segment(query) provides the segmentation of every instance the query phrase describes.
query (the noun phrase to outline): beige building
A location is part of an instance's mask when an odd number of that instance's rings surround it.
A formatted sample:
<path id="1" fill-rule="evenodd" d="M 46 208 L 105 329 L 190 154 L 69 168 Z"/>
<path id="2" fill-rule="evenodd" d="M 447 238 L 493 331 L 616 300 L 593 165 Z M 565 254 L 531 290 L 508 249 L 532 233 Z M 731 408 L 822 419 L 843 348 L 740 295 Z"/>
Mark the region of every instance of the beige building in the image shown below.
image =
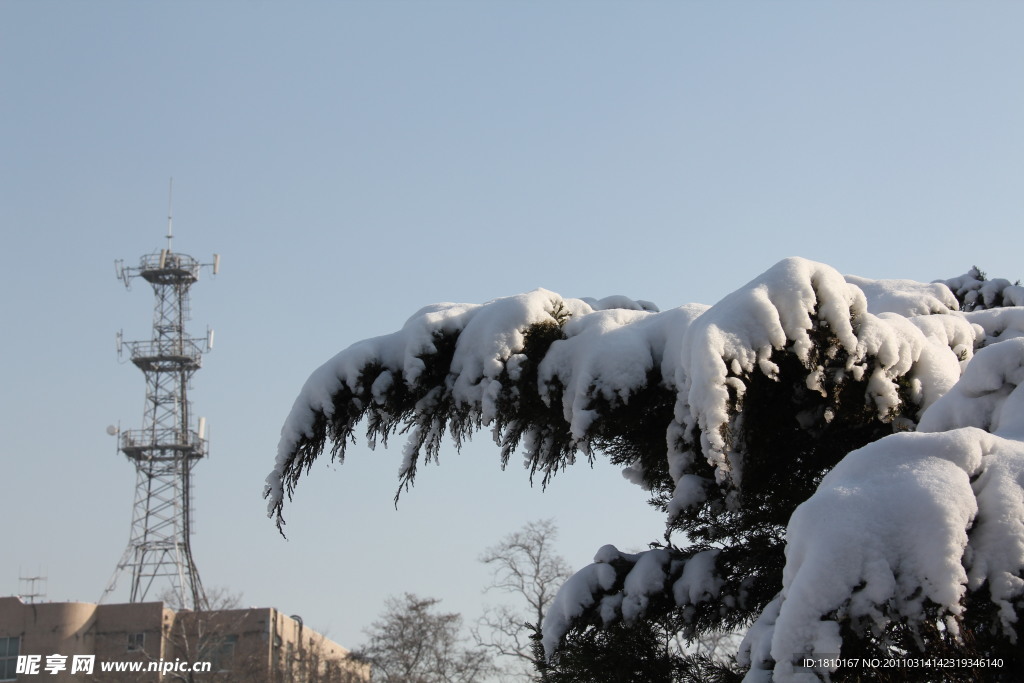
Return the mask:
<path id="1" fill-rule="evenodd" d="M 305 626 L 300 618 L 287 616 L 273 608 L 258 608 L 175 612 L 160 602 L 123 604 L 61 603 L 24 603 L 19 597 L 0 597 L 0 681 L 56 681 L 158 683 L 173 681 L 264 683 L 364 683 L 370 680 L 369 665 L 351 658 L 346 649 Z M 18 672 L 19 655 L 22 671 Z"/>

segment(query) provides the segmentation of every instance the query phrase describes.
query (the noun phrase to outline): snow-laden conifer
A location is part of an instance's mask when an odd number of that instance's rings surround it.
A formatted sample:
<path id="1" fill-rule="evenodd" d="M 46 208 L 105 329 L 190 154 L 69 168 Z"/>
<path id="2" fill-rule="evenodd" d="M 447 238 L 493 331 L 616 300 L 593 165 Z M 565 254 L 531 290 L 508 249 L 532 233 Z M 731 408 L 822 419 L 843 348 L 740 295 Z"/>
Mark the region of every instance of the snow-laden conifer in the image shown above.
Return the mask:
<path id="1" fill-rule="evenodd" d="M 882 657 L 932 651 L 984 656 L 1006 655 L 1018 635 L 1024 565 L 1024 444 L 1024 401 L 1015 390 L 1024 372 L 1024 308 L 993 308 L 975 275 L 933 284 L 843 276 L 826 265 L 794 258 L 784 260 L 713 306 L 689 305 L 660 312 L 651 303 L 618 297 L 573 300 L 542 289 L 480 305 L 440 304 L 421 309 L 398 333 L 354 344 L 318 369 L 307 381 L 285 424 L 266 495 L 280 525 L 284 502 L 329 441 L 339 459 L 363 422 L 371 447 L 401 431 L 406 436 L 398 490 L 412 482 L 421 461 L 434 459 L 446 433 L 456 445 L 477 430 L 489 427 L 505 465 L 518 449 L 532 475 L 547 478 L 582 457 L 608 456 L 666 512 L 665 541 L 645 553 L 627 554 L 607 545 L 561 589 L 543 624 L 543 643 L 553 663 L 586 630 L 653 619 L 688 636 L 740 627 L 748 632 L 738 655 L 751 680 L 773 671 L 776 680 L 827 673 L 800 671 L 798 657 L 860 653 Z M 1002 306 L 1014 303 L 1014 286 L 1000 282 Z M 971 313 L 958 310 L 970 291 L 980 292 Z"/>

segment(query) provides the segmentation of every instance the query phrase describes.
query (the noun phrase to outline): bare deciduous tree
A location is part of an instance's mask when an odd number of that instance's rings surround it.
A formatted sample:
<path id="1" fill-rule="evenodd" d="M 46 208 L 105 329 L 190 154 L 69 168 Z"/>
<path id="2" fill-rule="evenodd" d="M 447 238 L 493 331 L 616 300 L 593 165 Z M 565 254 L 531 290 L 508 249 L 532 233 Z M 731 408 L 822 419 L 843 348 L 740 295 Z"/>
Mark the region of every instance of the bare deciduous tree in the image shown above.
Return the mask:
<path id="1" fill-rule="evenodd" d="M 166 635 L 175 655 L 189 662 L 210 661 L 213 665 L 213 672 L 206 674 L 173 672 L 169 674 L 170 680 L 191 683 L 199 679 L 213 681 L 257 681 L 266 674 L 259 658 L 236 656 L 235 649 L 238 632 L 248 613 L 230 614 L 242 607 L 242 593 L 232 593 L 225 587 L 213 587 L 206 592 L 205 609 L 194 611 L 190 610 L 181 605 L 176 592 L 168 590 L 159 596 L 165 605 L 176 612 L 175 624 L 167 630 Z M 229 673 L 222 668 L 230 668 Z"/>
<path id="2" fill-rule="evenodd" d="M 371 663 L 374 681 L 381 683 L 473 683 L 481 680 L 494 671 L 489 656 L 483 649 L 463 647 L 460 635 L 462 617 L 455 613 L 438 613 L 433 609 L 441 600 L 406 593 L 400 598 L 393 597 L 386 600 L 384 613 L 366 632 L 369 638 L 367 644 L 355 655 Z"/>
<path id="3" fill-rule="evenodd" d="M 533 675 L 534 652 L 530 636 L 532 631 L 539 631 L 545 613 L 560 586 L 572 573 L 567 561 L 555 552 L 554 543 L 557 536 L 557 526 L 552 519 L 529 522 L 519 530 L 509 534 L 498 544 L 485 551 L 479 561 L 492 567 L 492 582 L 485 591 L 494 590 L 509 594 L 526 604 L 515 608 L 506 605 L 488 606 L 473 631 L 476 642 L 511 663 L 509 676 L 529 680 Z"/>

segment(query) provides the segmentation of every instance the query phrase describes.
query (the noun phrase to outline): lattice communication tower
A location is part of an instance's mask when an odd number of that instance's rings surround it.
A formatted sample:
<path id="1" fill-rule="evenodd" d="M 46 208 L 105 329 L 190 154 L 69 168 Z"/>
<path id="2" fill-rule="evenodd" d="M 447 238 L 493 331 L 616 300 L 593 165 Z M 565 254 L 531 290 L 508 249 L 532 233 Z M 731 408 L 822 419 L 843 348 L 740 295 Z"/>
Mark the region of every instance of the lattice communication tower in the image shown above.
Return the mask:
<path id="1" fill-rule="evenodd" d="M 124 341 L 118 333 L 118 356 L 127 351 L 131 361 L 146 375 L 146 395 L 142 429 L 122 430 L 112 427 L 108 431 L 119 435 L 118 448 L 136 467 L 136 486 L 129 543 L 102 597 L 101 602 L 115 590 L 118 579 L 125 574 L 131 574 L 130 602 L 143 602 L 151 588 L 160 582 L 168 586 L 180 608 L 205 609 L 207 601 L 191 551 L 191 472 L 196 463 L 208 454 L 204 418 L 194 424 L 188 393 L 192 376 L 201 368 L 202 355 L 213 348 L 213 333 L 209 330 L 205 338 L 191 338 L 184 327 L 190 316 L 189 289 L 199 278 L 201 268 L 209 267 L 215 276 L 219 271 L 219 256 L 215 254 L 212 263 L 204 264 L 172 249 L 173 231 L 169 210 L 167 248 L 142 256 L 137 267 L 125 267 L 121 261 L 116 262 L 117 275 L 129 289 L 133 279 L 140 277 L 152 286 L 155 296 L 152 337 L 147 341 Z"/>

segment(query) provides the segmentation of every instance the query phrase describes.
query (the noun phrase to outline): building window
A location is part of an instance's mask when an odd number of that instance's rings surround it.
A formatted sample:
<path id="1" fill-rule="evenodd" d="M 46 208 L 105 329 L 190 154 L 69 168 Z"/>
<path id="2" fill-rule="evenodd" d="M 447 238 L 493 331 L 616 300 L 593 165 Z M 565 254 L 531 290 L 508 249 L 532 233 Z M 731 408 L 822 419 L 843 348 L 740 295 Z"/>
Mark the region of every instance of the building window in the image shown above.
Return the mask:
<path id="1" fill-rule="evenodd" d="M 0 681 L 9 681 L 16 680 L 16 668 L 20 645 L 20 637 L 0 637 Z"/>
<path id="2" fill-rule="evenodd" d="M 233 668 L 235 651 L 238 640 L 238 635 L 230 635 L 219 639 L 214 650 L 211 659 L 211 670 L 215 672 L 220 671 L 229 671 Z"/>
<path id="3" fill-rule="evenodd" d="M 130 651 L 140 651 L 144 650 L 145 640 L 145 632 L 141 632 L 137 633 L 128 633 L 127 650 Z"/>

